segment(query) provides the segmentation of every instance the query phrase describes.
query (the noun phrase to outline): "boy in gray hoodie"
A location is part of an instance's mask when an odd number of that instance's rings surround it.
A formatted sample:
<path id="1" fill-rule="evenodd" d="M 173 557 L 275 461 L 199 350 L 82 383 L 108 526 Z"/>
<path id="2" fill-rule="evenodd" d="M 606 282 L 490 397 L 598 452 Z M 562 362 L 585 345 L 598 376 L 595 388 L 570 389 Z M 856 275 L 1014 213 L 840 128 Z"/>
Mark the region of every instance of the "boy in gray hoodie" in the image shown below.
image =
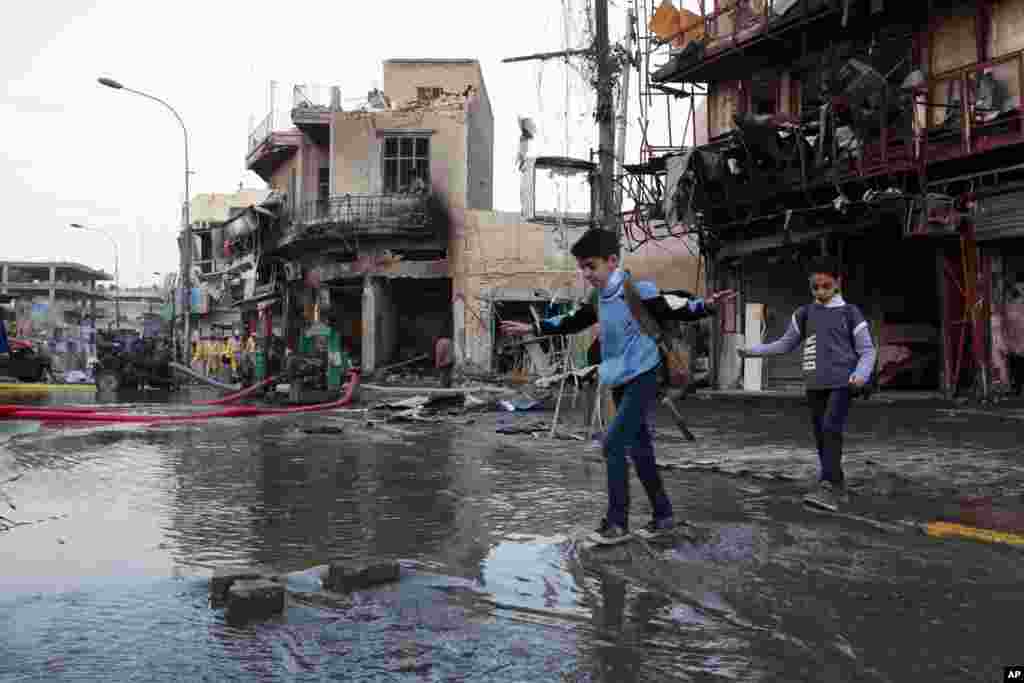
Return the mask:
<path id="1" fill-rule="evenodd" d="M 819 259 L 810 267 L 810 283 L 814 301 L 798 309 L 793 315 L 789 326 L 781 338 L 773 342 L 737 349 L 742 358 L 779 355 L 791 352 L 803 341 L 803 368 L 820 464 L 820 486 L 818 492 L 807 496 L 804 501 L 834 510 L 847 499 L 841 462 L 843 437 L 852 393 L 858 391 L 868 383 L 875 364 L 876 354 L 868 324 L 859 308 L 845 302 L 840 293 L 841 280 L 838 265 L 827 259 Z"/>

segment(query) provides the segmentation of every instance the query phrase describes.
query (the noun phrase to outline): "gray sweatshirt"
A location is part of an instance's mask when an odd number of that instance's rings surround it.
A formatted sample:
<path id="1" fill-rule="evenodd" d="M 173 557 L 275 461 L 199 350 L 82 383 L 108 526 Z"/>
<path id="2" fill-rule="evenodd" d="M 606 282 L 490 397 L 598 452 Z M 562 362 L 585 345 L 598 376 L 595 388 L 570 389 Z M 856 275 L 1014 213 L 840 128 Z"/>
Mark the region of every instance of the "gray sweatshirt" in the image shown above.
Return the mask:
<path id="1" fill-rule="evenodd" d="M 847 387 L 851 376 L 855 375 L 866 383 L 870 379 L 877 355 L 867 323 L 859 308 L 844 301 L 837 293 L 827 304 L 823 305 L 816 302 L 800 307 L 794 314 L 784 335 L 774 342 L 754 345 L 747 352 L 752 356 L 780 355 L 794 351 L 800 342 L 804 340 L 803 367 L 807 389 L 827 389 Z"/>

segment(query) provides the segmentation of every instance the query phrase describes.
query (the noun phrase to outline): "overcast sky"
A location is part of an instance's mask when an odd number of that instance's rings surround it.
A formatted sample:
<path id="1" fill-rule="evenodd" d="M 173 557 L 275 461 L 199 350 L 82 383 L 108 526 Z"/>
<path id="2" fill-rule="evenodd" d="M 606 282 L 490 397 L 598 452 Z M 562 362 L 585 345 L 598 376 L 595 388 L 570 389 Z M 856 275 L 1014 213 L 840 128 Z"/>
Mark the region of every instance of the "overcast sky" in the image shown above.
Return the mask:
<path id="1" fill-rule="evenodd" d="M 184 188 L 183 139 L 174 116 L 155 102 L 96 84 L 97 76 L 108 76 L 166 100 L 178 110 L 190 132 L 191 193 L 231 192 L 239 186 L 265 187 L 260 179 L 243 168 L 249 122 L 267 115 L 269 82 L 339 85 L 344 100 L 362 96 L 381 79 L 381 61 L 389 58 L 460 57 L 480 59 L 495 115 L 495 209 L 519 210 L 519 176 L 514 167 L 519 135 L 517 116 L 535 117 L 541 132 L 530 153 L 583 156 L 597 144 L 592 118 L 593 95 L 574 72 L 569 80 L 569 114 L 566 120 L 566 67 L 560 61 L 501 64 L 502 58 L 565 48 L 564 6 L 578 23 L 569 26 L 569 47 L 583 47 L 582 0 L 525 0 L 512 4 L 459 0 L 372 2 L 204 2 L 144 3 L 137 0 L 68 1 L 24 5 L 10 21 L 0 51 L 0 73 L 8 85 L 0 98 L 0 119 L 6 143 L 0 148 L 0 176 L 6 201 L 3 258 L 66 259 L 113 271 L 112 245 L 100 235 L 67 229 L 68 222 L 77 222 L 107 229 L 119 244 L 122 286 L 153 283 L 153 273 L 177 270 L 176 237 Z M 611 3 L 612 39 L 624 34 L 625 4 Z M 637 157 L 637 126 L 632 125 L 627 162 Z M 664 130 L 664 102 L 660 104 L 654 131 Z M 637 116 L 635 78 L 629 119 Z"/>

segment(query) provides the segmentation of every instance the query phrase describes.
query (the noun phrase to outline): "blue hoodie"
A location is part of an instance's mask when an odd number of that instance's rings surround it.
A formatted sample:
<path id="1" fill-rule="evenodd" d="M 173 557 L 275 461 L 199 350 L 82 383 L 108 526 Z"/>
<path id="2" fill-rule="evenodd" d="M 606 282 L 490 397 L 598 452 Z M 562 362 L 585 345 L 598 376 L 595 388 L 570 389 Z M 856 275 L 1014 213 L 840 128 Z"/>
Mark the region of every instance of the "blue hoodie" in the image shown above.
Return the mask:
<path id="1" fill-rule="evenodd" d="M 591 305 L 587 305 L 571 314 L 548 318 L 541 322 L 540 334 L 571 334 L 585 329 L 596 321 L 600 323 L 599 339 L 602 359 L 599 370 L 600 381 L 607 386 L 622 386 L 640 375 L 657 367 L 661 361 L 659 351 L 654 340 L 643 334 L 625 299 L 624 284 L 627 274 L 620 268 L 611 274 L 607 286 L 601 291 L 596 316 Z M 639 296 L 646 304 L 662 294 L 652 282 L 633 282 Z M 701 300 L 688 302 L 687 308 L 705 315 L 705 308 Z"/>
<path id="2" fill-rule="evenodd" d="M 5 327 L 4 321 L 0 319 L 0 353 L 9 353 L 10 349 Z"/>
<path id="3" fill-rule="evenodd" d="M 575 334 L 589 328 L 596 322 L 600 322 L 599 344 L 602 358 L 599 370 L 601 382 L 608 386 L 622 386 L 638 376 L 657 367 L 661 361 L 659 351 L 654 340 L 643 334 L 625 299 L 624 281 L 629 274 L 618 268 L 610 277 L 607 285 L 597 297 L 579 307 L 571 313 L 540 320 L 538 335 L 561 334 Z M 715 310 L 702 299 L 682 290 L 663 294 L 652 282 L 636 281 L 633 285 L 651 316 L 660 321 L 695 321 L 714 314 Z"/>
<path id="4" fill-rule="evenodd" d="M 626 275 L 623 270 L 617 269 L 610 277 L 606 287 L 601 291 L 599 305 L 600 338 L 602 361 L 599 370 L 600 381 L 607 386 L 617 386 L 624 385 L 638 376 L 657 367 L 661 363 L 660 353 L 654 340 L 643 334 L 639 324 L 635 319 L 625 299 L 624 286 Z M 642 301 L 657 297 L 660 293 L 654 283 L 639 281 L 633 283 Z"/>

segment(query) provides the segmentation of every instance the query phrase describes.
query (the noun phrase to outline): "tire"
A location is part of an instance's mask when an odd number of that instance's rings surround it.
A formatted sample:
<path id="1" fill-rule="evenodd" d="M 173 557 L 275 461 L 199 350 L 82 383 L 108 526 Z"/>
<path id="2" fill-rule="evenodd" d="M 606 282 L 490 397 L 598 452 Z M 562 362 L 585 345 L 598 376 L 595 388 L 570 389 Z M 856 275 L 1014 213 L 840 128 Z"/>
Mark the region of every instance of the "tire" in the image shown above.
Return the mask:
<path id="1" fill-rule="evenodd" d="M 121 386 L 121 379 L 118 373 L 109 370 L 105 370 L 97 373 L 95 381 L 98 391 L 104 393 L 116 393 Z"/>

